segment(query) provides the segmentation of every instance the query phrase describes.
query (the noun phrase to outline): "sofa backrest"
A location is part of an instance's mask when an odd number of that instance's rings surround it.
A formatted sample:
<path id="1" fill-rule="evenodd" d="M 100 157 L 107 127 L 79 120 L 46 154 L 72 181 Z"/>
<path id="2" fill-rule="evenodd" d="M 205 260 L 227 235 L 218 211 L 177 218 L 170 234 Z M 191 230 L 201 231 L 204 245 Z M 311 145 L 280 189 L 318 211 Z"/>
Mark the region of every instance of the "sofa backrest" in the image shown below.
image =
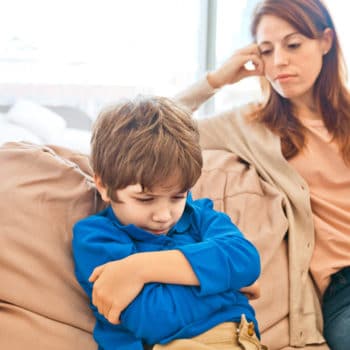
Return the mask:
<path id="1" fill-rule="evenodd" d="M 0 248 L 0 349 L 23 350 L 49 349 L 54 350 L 96 350 L 97 346 L 91 335 L 95 321 L 88 305 L 88 299 L 76 281 L 71 251 L 72 226 L 77 220 L 100 210 L 103 205 L 93 184 L 87 156 L 79 154 L 63 148 L 51 146 L 37 146 L 26 143 L 8 143 L 0 148 Z M 215 150 L 204 150 L 204 172 L 193 190 L 194 197 L 209 197 L 213 199 L 216 208 L 226 212 L 252 242 L 258 247 L 262 259 L 261 298 L 253 302 L 264 342 L 273 349 L 281 349 L 289 344 L 288 321 L 288 268 L 285 235 L 287 228 L 287 220 L 280 219 L 284 217 L 282 199 L 275 190 L 261 179 L 253 168 L 243 163 L 230 152 Z"/>
<path id="2" fill-rule="evenodd" d="M 62 148 L 41 146 L 25 143 L 9 143 L 0 147 L 0 250 L 0 349 L 23 350 L 49 349 L 54 350 L 96 350 L 97 346 L 91 335 L 94 324 L 94 318 L 89 308 L 87 298 L 75 279 L 71 250 L 72 226 L 77 220 L 97 211 L 101 205 L 93 184 L 87 157 Z"/>

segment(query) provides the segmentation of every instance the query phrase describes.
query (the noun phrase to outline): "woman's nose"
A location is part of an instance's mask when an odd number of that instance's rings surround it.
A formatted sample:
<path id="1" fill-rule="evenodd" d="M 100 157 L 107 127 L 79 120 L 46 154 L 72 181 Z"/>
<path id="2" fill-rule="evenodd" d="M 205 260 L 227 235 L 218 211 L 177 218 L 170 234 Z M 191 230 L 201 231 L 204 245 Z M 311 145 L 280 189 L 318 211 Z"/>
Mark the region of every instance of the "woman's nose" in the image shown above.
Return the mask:
<path id="1" fill-rule="evenodd" d="M 289 63 L 289 59 L 288 54 L 283 48 L 275 48 L 274 53 L 274 64 L 277 66 L 283 65 L 287 65 Z"/>

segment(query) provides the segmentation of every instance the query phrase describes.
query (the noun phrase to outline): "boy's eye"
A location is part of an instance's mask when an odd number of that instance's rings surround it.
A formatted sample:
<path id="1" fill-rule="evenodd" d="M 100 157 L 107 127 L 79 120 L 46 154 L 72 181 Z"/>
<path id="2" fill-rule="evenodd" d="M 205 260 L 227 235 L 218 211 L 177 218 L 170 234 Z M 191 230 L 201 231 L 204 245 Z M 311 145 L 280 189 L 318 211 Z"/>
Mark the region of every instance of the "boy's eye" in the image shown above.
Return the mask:
<path id="1" fill-rule="evenodd" d="M 144 202 L 149 202 L 153 200 L 155 198 L 151 197 L 146 197 L 148 198 L 136 198 L 137 201 Z"/>
<path id="2" fill-rule="evenodd" d="M 182 200 L 186 198 L 186 195 L 185 194 L 181 194 L 181 195 L 174 196 L 173 199 L 174 200 Z"/>

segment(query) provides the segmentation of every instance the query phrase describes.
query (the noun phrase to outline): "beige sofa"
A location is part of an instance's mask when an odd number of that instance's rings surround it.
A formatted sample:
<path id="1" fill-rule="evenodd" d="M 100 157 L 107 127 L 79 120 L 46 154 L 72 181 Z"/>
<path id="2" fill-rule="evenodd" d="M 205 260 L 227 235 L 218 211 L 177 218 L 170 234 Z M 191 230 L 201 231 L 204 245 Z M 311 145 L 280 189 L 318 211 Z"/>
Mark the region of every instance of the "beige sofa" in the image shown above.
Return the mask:
<path id="1" fill-rule="evenodd" d="M 93 185 L 87 157 L 62 148 L 47 146 L 37 146 L 25 143 L 8 143 L 0 148 L 0 193 L 1 197 L 0 236 L 0 350 L 96 350 L 97 346 L 92 337 L 94 319 L 88 305 L 88 300 L 75 280 L 71 252 L 71 229 L 76 220 L 100 210 L 103 206 Z M 263 272 L 260 280 L 262 297 L 253 303 L 256 309 L 263 341 L 272 350 L 289 349 L 288 322 L 288 276 L 286 246 L 283 233 L 287 230 L 286 223 L 277 225 L 274 220 L 273 212 L 283 210 L 283 204 L 277 193 L 258 177 L 254 169 L 239 161 L 233 154 L 224 151 L 208 150 L 204 152 L 205 164 L 203 174 L 193 191 L 194 196 L 212 197 L 217 209 L 226 211 L 244 232 L 259 248 L 262 258 Z M 262 224 L 255 215 L 258 209 L 259 214 L 268 219 L 268 224 Z M 329 349 L 326 345 L 306 347 L 308 349 Z M 280 239 L 270 239 L 273 235 L 280 235 Z"/>

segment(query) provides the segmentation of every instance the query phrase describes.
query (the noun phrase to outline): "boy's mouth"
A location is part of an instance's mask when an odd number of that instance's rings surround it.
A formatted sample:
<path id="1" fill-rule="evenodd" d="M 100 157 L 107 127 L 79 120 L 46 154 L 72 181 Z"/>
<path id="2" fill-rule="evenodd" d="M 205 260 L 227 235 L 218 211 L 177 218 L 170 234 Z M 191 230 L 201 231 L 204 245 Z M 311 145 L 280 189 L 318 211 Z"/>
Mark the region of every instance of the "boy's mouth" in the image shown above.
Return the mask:
<path id="1" fill-rule="evenodd" d="M 152 229 L 148 229 L 146 230 L 152 233 L 158 235 L 165 234 L 169 231 L 168 227 L 167 229 L 162 229 L 156 230 Z"/>

